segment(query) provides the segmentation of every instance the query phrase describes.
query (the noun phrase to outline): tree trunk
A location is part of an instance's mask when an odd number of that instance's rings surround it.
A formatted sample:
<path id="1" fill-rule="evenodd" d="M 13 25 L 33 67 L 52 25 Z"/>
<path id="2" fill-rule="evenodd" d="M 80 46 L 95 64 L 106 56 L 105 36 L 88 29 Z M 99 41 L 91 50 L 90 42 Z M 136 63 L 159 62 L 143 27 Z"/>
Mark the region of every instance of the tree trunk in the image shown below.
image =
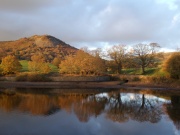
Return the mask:
<path id="1" fill-rule="evenodd" d="M 117 71 L 118 69 L 118 74 L 121 74 L 122 66 L 122 64 L 120 63 L 119 62 L 118 67 Z"/>
<path id="2" fill-rule="evenodd" d="M 146 66 L 142 65 L 142 74 L 145 74 L 145 67 Z"/>
<path id="3" fill-rule="evenodd" d="M 145 103 L 145 97 L 143 93 L 142 98 L 142 102 L 141 107 L 140 107 L 138 112 L 139 112 L 144 109 Z"/>
<path id="4" fill-rule="evenodd" d="M 145 97 L 143 93 L 142 98 L 141 110 L 142 108 L 143 110 L 145 103 Z"/>

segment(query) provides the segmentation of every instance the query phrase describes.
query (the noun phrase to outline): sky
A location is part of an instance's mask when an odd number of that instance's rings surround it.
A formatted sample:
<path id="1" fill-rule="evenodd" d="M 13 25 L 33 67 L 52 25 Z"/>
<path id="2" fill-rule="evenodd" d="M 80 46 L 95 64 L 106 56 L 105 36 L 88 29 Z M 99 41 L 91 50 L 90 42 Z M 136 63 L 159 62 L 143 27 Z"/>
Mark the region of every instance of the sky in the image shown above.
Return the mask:
<path id="1" fill-rule="evenodd" d="M 180 0 L 0 0 L 0 41 L 16 40 L 23 37 L 29 37 L 35 35 L 44 35 L 46 34 L 51 35 L 77 48 L 85 47 L 94 48 L 104 48 L 120 44 L 131 45 L 135 45 L 139 43 L 157 43 L 166 50 L 175 50 L 180 47 Z"/>

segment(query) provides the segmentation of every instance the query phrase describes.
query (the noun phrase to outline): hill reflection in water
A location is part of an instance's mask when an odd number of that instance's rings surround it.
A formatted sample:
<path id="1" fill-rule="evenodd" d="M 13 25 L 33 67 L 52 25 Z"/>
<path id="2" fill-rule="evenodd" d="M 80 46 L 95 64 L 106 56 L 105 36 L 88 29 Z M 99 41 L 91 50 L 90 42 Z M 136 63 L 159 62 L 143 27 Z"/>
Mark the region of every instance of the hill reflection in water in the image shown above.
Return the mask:
<path id="1" fill-rule="evenodd" d="M 59 133 L 68 135 L 77 133 L 78 134 L 121 134 L 132 135 L 155 134 L 162 135 L 176 134 L 180 132 L 180 97 L 172 95 L 171 96 L 161 95 L 156 92 L 156 95 L 150 94 L 146 94 L 142 92 L 138 93 L 130 92 L 122 90 L 108 90 L 98 89 L 94 90 L 88 89 L 87 90 L 81 89 L 74 90 L 50 89 L 47 90 L 43 89 L 18 89 L 10 90 L 1 90 L 0 95 L 0 134 L 8 134 L 12 133 L 8 129 L 12 129 L 14 135 L 30 133 L 38 134 L 42 133 L 48 135 L 48 131 L 54 134 L 59 134 Z M 19 127 L 26 126 L 22 124 L 27 124 L 25 130 Z M 75 131 L 71 133 L 68 131 L 70 130 Z M 31 132 L 32 127 L 35 131 Z M 24 121 L 26 119 L 25 123 L 19 121 Z"/>

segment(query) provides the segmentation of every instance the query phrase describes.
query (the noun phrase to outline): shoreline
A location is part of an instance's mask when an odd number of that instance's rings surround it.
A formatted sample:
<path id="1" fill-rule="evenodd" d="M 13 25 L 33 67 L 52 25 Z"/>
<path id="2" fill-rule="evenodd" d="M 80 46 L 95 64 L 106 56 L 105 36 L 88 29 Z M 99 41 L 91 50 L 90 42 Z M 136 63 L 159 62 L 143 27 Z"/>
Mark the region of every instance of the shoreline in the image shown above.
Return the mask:
<path id="1" fill-rule="evenodd" d="M 144 89 L 161 90 L 173 90 L 180 91 L 180 87 L 176 88 L 159 85 L 154 84 L 147 84 L 139 82 L 131 82 L 125 83 L 118 81 L 107 81 L 99 82 L 91 81 L 93 82 L 81 81 L 70 81 L 52 82 L 24 82 L 6 81 L 0 81 L 0 88 L 4 89 L 9 88 L 60 88 L 58 89 L 64 88 L 69 89 L 78 88 L 80 89 L 85 88 L 94 89 L 98 88 L 111 89 L 122 89 L 120 88 L 129 89 Z"/>

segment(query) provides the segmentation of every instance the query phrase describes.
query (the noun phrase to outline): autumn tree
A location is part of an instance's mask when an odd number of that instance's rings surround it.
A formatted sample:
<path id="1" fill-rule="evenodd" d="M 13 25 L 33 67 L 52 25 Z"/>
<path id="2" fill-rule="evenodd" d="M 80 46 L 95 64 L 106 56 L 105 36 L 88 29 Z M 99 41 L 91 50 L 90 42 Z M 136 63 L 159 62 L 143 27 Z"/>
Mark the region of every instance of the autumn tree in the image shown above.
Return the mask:
<path id="1" fill-rule="evenodd" d="M 166 71 L 170 74 L 171 78 L 178 79 L 180 79 L 180 52 L 175 52 L 177 53 L 174 53 L 165 61 L 164 66 L 165 71 Z"/>
<path id="2" fill-rule="evenodd" d="M 77 74 L 81 74 L 85 75 L 92 74 L 97 74 L 101 73 L 105 71 L 105 66 L 104 62 L 101 58 L 97 57 L 95 57 L 81 50 L 77 51 L 77 52 L 75 56 L 68 56 L 65 60 L 61 62 L 60 67 L 60 73 Z"/>
<path id="3" fill-rule="evenodd" d="M 61 62 L 61 59 L 57 57 L 55 57 L 52 62 L 52 64 L 58 67 Z"/>
<path id="4" fill-rule="evenodd" d="M 2 59 L 1 67 L 2 73 L 3 74 L 13 74 L 19 72 L 21 70 L 22 66 L 16 57 L 11 55 L 9 55 L 3 58 Z"/>
<path id="5" fill-rule="evenodd" d="M 28 62 L 28 67 L 29 71 L 34 72 L 40 73 L 44 73 L 45 74 L 50 72 L 51 70 L 51 69 L 47 63 L 45 63 L 45 59 L 44 59 L 43 55 L 34 55 L 31 57 L 31 61 Z"/>
<path id="6" fill-rule="evenodd" d="M 75 74 L 79 72 L 78 68 L 75 62 L 75 58 L 71 55 L 70 56 L 66 56 L 65 60 L 62 61 L 59 66 L 60 70 L 59 72 L 62 73 L 71 74 Z"/>
<path id="7" fill-rule="evenodd" d="M 126 59 L 127 51 L 127 46 L 125 45 L 115 45 L 111 47 L 107 52 L 109 57 L 114 61 L 117 66 L 117 72 L 120 74 L 124 63 Z"/>
<path id="8" fill-rule="evenodd" d="M 1 62 L 3 57 L 6 56 L 6 51 L 2 48 L 0 48 L 0 64 Z"/>
<path id="9" fill-rule="evenodd" d="M 144 44 L 141 43 L 136 45 L 133 48 L 134 56 L 136 56 L 136 60 L 135 58 L 137 64 L 141 66 L 142 72 L 143 75 L 145 72 L 145 67 L 149 66 L 151 64 L 155 61 L 156 51 L 157 53 L 157 48 L 161 47 L 156 43 Z"/>

